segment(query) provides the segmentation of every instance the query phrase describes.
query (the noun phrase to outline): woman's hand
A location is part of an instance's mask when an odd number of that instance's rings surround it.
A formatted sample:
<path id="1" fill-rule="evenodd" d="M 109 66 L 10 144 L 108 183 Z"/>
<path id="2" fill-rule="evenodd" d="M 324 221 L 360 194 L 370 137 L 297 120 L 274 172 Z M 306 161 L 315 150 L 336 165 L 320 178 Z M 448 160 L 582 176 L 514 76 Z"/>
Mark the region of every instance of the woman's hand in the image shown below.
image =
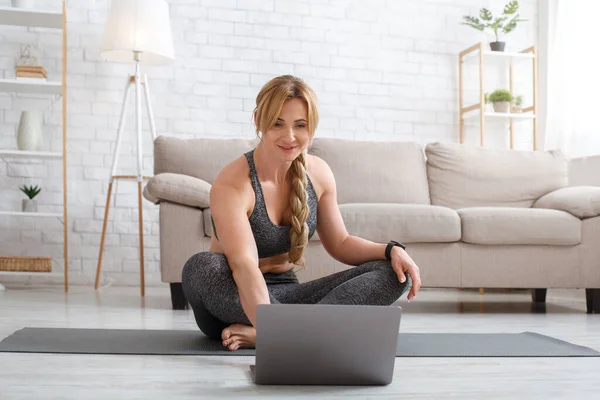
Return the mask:
<path id="1" fill-rule="evenodd" d="M 406 274 L 407 272 L 412 281 L 412 286 L 407 297 L 409 301 L 415 297 L 421 285 L 420 273 L 419 268 L 404 249 L 396 246 L 392 248 L 391 255 L 391 264 L 398 277 L 399 281 L 402 283 L 406 282 Z"/>

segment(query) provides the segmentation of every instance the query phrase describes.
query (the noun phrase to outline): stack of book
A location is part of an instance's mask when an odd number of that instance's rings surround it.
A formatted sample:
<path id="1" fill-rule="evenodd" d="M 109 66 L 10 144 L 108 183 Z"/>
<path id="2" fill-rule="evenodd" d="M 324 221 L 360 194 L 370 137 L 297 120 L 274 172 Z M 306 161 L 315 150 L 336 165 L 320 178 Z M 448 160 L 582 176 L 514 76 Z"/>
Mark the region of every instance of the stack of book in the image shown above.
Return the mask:
<path id="1" fill-rule="evenodd" d="M 41 66 L 18 65 L 16 69 L 16 74 L 17 80 L 34 80 L 36 81 L 41 80 L 46 81 L 47 77 L 47 73 L 45 69 Z"/>

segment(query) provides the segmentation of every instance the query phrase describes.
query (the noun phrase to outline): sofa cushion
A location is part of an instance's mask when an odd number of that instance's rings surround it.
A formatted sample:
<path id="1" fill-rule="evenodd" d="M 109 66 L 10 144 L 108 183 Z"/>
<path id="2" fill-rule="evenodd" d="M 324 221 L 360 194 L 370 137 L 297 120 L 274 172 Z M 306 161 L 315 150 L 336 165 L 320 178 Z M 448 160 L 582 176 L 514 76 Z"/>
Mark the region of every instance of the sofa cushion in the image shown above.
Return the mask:
<path id="1" fill-rule="evenodd" d="M 600 187 L 592 186 L 571 186 L 554 191 L 543 196 L 534 203 L 533 208 L 542 208 L 566 211 L 579 218 L 588 218 L 595 217 L 600 215 Z"/>
<path id="2" fill-rule="evenodd" d="M 308 152 L 321 158 L 328 164 L 332 171 L 336 180 L 338 203 L 403 203 L 430 204 L 429 194 L 424 155 L 420 144 L 411 142 L 372 142 L 336 139 L 330 138 L 315 138 Z"/>
<path id="3" fill-rule="evenodd" d="M 581 242 L 581 220 L 566 212 L 555 210 L 506 207 L 475 207 L 456 210 L 461 218 L 462 230 L 462 241 L 475 244 L 518 245 L 575 245 Z"/>
<path id="4" fill-rule="evenodd" d="M 456 211 L 445 207 L 413 204 L 372 204 L 357 203 L 353 204 L 343 204 L 339 206 L 341 214 L 349 234 L 357 236 L 380 243 L 386 243 L 390 240 L 396 240 L 407 243 L 447 242 L 459 241 L 461 236 L 460 227 L 460 218 Z"/>
<path id="5" fill-rule="evenodd" d="M 237 138 L 217 139 L 202 138 L 192 139 L 183 139 L 165 136 L 159 136 L 154 142 L 154 174 L 173 173 L 193 176 L 212 184 L 217 175 L 224 166 L 255 147 L 256 139 L 241 139 Z"/>
<path id="6" fill-rule="evenodd" d="M 431 203 L 456 209 L 460 208 L 492 206 L 507 207 L 531 207 L 535 200 L 552 191 L 568 185 L 568 168 L 566 159 L 563 154 L 557 151 L 525 151 L 485 148 L 454 143 L 441 143 L 437 142 L 426 145 L 427 166 Z"/>

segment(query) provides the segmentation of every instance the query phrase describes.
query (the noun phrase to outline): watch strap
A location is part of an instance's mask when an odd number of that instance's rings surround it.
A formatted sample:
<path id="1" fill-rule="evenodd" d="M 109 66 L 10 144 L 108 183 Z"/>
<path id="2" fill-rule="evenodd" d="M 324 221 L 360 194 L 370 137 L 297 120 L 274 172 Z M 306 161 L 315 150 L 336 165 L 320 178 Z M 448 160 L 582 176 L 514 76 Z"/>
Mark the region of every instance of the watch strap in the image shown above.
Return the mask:
<path id="1" fill-rule="evenodd" d="M 385 256 L 387 260 L 391 260 L 391 251 L 394 246 L 397 246 L 403 248 L 401 249 L 406 249 L 406 246 L 403 244 L 399 242 L 391 240 L 388 244 L 387 244 L 385 252 Z"/>

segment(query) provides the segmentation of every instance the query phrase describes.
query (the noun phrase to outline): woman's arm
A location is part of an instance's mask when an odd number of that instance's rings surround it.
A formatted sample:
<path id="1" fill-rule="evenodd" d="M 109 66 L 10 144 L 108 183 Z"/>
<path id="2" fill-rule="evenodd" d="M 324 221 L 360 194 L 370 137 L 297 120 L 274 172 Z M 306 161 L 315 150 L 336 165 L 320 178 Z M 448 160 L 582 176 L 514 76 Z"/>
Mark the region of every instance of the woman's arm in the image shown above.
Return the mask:
<path id="1" fill-rule="evenodd" d="M 387 244 L 380 244 L 357 236 L 349 235 L 346 228 L 337 203 L 337 194 L 336 183 L 332 172 L 328 165 L 322 160 L 317 158 L 318 165 L 314 165 L 318 170 L 319 183 L 323 191 L 318 203 L 318 223 L 317 228 L 320 239 L 324 247 L 333 258 L 345 264 L 356 266 L 366 262 L 381 259 L 385 259 L 385 249 Z"/>
<path id="2" fill-rule="evenodd" d="M 320 240 L 327 252 L 335 259 L 345 264 L 356 266 L 369 261 L 385 259 L 385 251 L 387 244 L 377 243 L 357 236 L 349 235 L 346 228 L 337 203 L 337 193 L 335 180 L 332 171 L 324 161 L 315 157 L 317 174 L 323 192 L 319 200 L 318 209 L 318 224 L 317 228 Z M 405 273 L 409 274 L 412 280 L 412 287 L 407 299 L 412 299 L 417 293 L 421 285 L 419 269 L 407 252 L 399 247 L 393 247 L 391 254 L 391 263 L 401 283 L 406 281 Z"/>
<path id="3" fill-rule="evenodd" d="M 222 246 L 234 279 L 237 285 L 242 307 L 251 324 L 256 327 L 256 314 L 258 304 L 270 304 L 269 295 L 265 281 L 259 267 L 259 262 L 256 245 L 248 219 L 242 193 L 233 184 L 221 183 L 216 179 L 210 193 L 211 213 L 213 217 L 221 246 Z"/>

